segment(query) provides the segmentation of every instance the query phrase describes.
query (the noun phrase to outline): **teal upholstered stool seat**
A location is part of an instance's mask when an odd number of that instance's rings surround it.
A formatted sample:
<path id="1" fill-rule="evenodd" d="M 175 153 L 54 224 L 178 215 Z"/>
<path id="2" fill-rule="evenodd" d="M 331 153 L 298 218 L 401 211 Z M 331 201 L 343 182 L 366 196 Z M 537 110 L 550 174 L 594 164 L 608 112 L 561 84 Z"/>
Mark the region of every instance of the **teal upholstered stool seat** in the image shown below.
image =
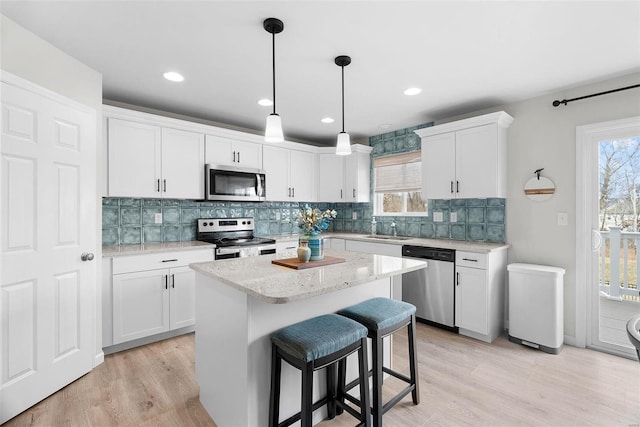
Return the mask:
<path id="1" fill-rule="evenodd" d="M 368 337 L 372 339 L 373 387 L 372 407 L 373 425 L 377 427 L 382 426 L 382 416 L 405 396 L 411 392 L 414 405 L 419 403 L 419 390 L 417 364 L 417 358 L 415 350 L 415 332 L 416 324 L 415 316 L 416 308 L 412 304 L 387 298 L 374 298 L 341 310 L 337 313 L 354 320 L 367 327 L 368 331 Z M 409 366 L 410 374 L 409 378 L 391 369 L 383 366 L 383 339 L 404 327 L 408 328 Z M 384 405 L 382 401 L 382 394 L 383 372 L 407 382 L 408 386 L 401 391 Z M 338 375 L 338 393 L 355 404 L 360 402 L 345 392 L 355 386 L 356 383 L 344 384 L 345 374 L 341 365 Z"/>
<path id="2" fill-rule="evenodd" d="M 282 328 L 271 335 L 272 347 L 271 390 L 269 412 L 269 427 L 286 426 L 300 420 L 303 427 L 312 425 L 312 412 L 326 404 L 328 408 L 329 418 L 334 418 L 337 404 L 352 414 L 365 426 L 370 426 L 370 412 L 366 341 L 369 330 L 357 321 L 335 314 L 329 314 L 316 317 Z M 281 364 L 283 360 L 302 371 L 301 411 L 281 422 L 279 418 Z M 360 412 L 344 404 L 344 398 L 336 391 L 335 364 L 345 365 L 347 356 L 357 351 L 358 353 L 360 375 L 357 382 L 360 386 Z M 327 367 L 327 396 L 313 404 L 313 371 Z"/>

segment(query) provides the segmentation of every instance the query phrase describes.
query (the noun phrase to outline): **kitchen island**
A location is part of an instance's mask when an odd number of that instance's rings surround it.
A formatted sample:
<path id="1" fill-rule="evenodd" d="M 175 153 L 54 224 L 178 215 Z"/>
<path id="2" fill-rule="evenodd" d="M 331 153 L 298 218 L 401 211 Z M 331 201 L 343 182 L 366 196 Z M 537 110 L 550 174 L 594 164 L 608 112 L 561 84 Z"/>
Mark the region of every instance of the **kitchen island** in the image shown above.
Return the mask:
<path id="1" fill-rule="evenodd" d="M 283 256 L 276 255 L 231 259 L 190 265 L 196 272 L 196 378 L 200 387 L 200 401 L 218 426 L 267 426 L 270 383 L 270 334 L 280 328 L 319 315 L 333 312 L 350 305 L 375 297 L 392 297 L 392 276 L 428 267 L 427 263 L 420 260 L 350 252 L 325 251 L 325 255 L 346 259 L 343 263 L 300 270 L 274 265 L 270 262 Z M 300 372 L 283 363 L 280 413 L 283 419 L 298 411 L 300 404 Z M 314 394 L 318 397 L 324 394 L 324 380 L 314 381 Z M 314 414 L 314 423 L 323 418 L 323 410 Z"/>

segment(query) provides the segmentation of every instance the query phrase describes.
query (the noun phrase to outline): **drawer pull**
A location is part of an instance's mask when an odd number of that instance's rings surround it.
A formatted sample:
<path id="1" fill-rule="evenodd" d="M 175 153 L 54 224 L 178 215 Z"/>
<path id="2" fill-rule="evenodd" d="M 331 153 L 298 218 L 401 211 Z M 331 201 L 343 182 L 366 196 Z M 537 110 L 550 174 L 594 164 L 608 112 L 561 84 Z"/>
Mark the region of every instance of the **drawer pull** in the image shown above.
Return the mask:
<path id="1" fill-rule="evenodd" d="M 478 260 L 476 259 L 462 258 L 463 261 L 478 262 Z"/>
<path id="2" fill-rule="evenodd" d="M 175 288 L 175 275 L 173 274 L 172 273 L 171 278 L 172 288 Z"/>
<path id="3" fill-rule="evenodd" d="M 165 289 L 168 289 L 168 275 L 166 275 L 164 276 L 165 282 Z"/>
<path id="4" fill-rule="evenodd" d="M 166 260 L 162 260 L 161 262 L 165 263 L 168 262 L 175 262 L 179 260 L 177 259 L 170 259 Z"/>

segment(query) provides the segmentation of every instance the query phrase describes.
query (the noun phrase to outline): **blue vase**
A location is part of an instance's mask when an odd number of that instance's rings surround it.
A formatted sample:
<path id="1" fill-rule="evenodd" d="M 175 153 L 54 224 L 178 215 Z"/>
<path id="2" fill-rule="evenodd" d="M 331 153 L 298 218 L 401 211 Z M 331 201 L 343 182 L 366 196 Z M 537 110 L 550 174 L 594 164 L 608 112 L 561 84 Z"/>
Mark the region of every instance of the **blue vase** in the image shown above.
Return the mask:
<path id="1" fill-rule="evenodd" d="M 324 252 L 323 239 L 320 235 L 316 234 L 314 235 L 305 235 L 300 237 L 299 241 L 307 241 L 307 244 L 311 251 L 310 261 L 321 260 L 324 258 Z"/>

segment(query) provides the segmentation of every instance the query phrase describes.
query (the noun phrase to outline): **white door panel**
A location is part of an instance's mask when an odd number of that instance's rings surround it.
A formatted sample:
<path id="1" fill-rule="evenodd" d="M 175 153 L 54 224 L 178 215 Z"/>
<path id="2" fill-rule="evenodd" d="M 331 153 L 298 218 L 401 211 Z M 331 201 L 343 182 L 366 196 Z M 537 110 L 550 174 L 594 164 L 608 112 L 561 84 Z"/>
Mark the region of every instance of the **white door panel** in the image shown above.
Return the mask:
<path id="1" fill-rule="evenodd" d="M 0 424 L 6 421 L 89 371 L 93 365 L 96 268 L 95 262 L 81 262 L 80 253 L 96 251 L 95 111 L 16 78 L 3 75 L 2 92 L 2 160 L 0 164 L 0 246 L 1 250 L 0 267 Z"/>

